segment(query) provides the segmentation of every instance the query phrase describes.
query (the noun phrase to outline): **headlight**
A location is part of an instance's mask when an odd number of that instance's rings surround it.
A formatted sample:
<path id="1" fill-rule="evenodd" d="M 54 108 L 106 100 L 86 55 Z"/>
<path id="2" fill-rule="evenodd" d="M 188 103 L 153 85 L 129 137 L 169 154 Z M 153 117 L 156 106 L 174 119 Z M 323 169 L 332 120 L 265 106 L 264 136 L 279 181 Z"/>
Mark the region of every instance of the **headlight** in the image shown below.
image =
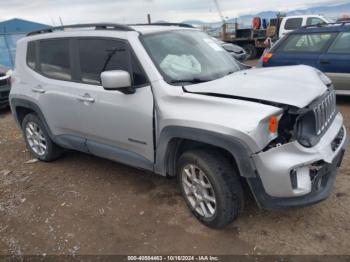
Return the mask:
<path id="1" fill-rule="evenodd" d="M 8 76 L 11 76 L 13 72 L 12 70 L 8 70 L 5 74 Z"/>

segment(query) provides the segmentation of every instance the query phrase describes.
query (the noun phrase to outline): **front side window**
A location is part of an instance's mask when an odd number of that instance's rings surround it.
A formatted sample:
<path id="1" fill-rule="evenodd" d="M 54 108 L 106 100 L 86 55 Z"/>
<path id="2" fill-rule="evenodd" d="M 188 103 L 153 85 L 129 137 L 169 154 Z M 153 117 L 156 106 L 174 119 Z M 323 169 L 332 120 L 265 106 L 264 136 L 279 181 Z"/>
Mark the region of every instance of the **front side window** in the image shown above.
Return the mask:
<path id="1" fill-rule="evenodd" d="M 145 47 L 154 62 L 166 81 L 173 84 L 187 82 L 195 83 L 209 81 L 219 78 L 239 70 L 239 66 L 231 56 L 220 46 L 216 43 L 206 34 L 198 31 L 188 30 L 178 30 L 176 31 L 163 32 L 154 34 L 144 35 L 142 39 Z"/>
<path id="2" fill-rule="evenodd" d="M 325 24 L 325 22 L 321 19 L 317 17 L 309 17 L 308 19 L 307 17 L 307 21 L 306 25 L 314 25 Z"/>
<path id="3" fill-rule="evenodd" d="M 286 40 L 284 44 L 282 45 L 281 50 L 285 52 L 321 52 L 326 48 L 327 44 L 331 41 L 335 34 L 333 33 L 316 33 L 312 34 L 298 34 L 290 35 Z"/>
<path id="4" fill-rule="evenodd" d="M 128 71 L 127 56 L 127 52 L 126 45 L 122 42 L 112 40 L 90 39 L 80 39 L 79 42 L 79 53 L 81 73 L 81 81 L 85 83 L 94 84 L 100 84 L 101 82 L 100 76 L 102 72 L 112 70 L 123 70 Z"/>
<path id="5" fill-rule="evenodd" d="M 129 56 L 126 42 L 104 39 L 79 39 L 79 54 L 81 73 L 81 81 L 85 83 L 100 85 L 101 81 L 100 76 L 102 72 L 113 70 L 123 70 L 129 72 L 132 68 L 133 72 L 132 77 L 134 86 L 142 85 L 146 83 L 146 77 L 141 67 L 136 59 L 133 55 Z"/>
<path id="6" fill-rule="evenodd" d="M 294 30 L 299 28 L 303 25 L 302 24 L 303 19 L 301 18 L 291 18 L 287 19 L 287 20 L 285 24 L 285 30 Z"/>
<path id="7" fill-rule="evenodd" d="M 350 32 L 342 32 L 344 33 L 340 33 L 330 48 L 328 52 L 331 53 L 337 53 L 350 54 Z"/>
<path id="8" fill-rule="evenodd" d="M 40 72 L 44 75 L 48 77 L 60 80 L 71 80 L 70 64 L 69 49 L 69 44 L 67 39 L 62 39 L 56 40 L 48 40 L 40 41 L 39 49 L 40 51 Z"/>

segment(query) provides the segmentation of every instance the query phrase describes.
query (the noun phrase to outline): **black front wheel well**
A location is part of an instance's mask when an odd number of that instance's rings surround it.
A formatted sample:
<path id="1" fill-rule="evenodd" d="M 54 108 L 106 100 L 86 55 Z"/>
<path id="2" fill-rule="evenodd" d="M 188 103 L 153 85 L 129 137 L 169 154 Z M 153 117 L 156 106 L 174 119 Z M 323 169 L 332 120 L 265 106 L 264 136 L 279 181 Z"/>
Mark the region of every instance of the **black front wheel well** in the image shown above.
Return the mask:
<path id="1" fill-rule="evenodd" d="M 178 138 L 173 138 L 169 143 L 166 158 L 166 165 L 167 175 L 172 176 L 176 176 L 177 162 L 180 156 L 185 152 L 190 150 L 199 149 L 211 151 L 215 151 L 220 156 L 225 158 L 232 164 L 234 168 L 237 168 L 236 161 L 234 157 L 230 152 L 225 149 L 212 145 L 206 143 L 200 142 L 193 140 Z"/>

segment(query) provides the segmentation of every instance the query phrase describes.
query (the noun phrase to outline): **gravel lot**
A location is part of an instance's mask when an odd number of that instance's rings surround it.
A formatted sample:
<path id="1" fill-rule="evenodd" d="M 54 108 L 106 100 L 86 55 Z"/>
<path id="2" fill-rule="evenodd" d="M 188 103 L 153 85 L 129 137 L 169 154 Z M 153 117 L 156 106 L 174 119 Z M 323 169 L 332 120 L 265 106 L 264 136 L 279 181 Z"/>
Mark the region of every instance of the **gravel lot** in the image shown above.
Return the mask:
<path id="1" fill-rule="evenodd" d="M 258 209 L 254 202 L 248 202 L 244 213 L 231 225 L 224 230 L 216 231 L 204 227 L 190 214 L 180 194 L 175 180 L 165 178 L 109 161 L 77 152 L 67 152 L 63 158 L 51 163 L 34 162 L 29 164 L 32 157 L 25 147 L 21 133 L 8 110 L 0 110 L 0 254 L 170 254 L 350 254 L 350 156 L 346 155 L 338 176 L 335 189 L 329 199 L 317 205 L 305 208 L 274 212 L 262 211 Z M 339 98 L 338 102 L 340 109 L 343 113 L 348 132 L 350 131 L 350 98 Z"/>

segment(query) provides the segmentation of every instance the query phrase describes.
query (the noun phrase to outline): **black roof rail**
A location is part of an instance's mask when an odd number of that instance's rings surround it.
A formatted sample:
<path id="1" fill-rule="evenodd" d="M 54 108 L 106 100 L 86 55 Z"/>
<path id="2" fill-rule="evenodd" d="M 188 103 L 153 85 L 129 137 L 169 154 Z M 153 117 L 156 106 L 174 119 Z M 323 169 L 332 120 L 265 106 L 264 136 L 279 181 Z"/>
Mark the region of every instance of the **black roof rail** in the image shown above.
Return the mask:
<path id="1" fill-rule="evenodd" d="M 300 27 L 303 28 L 319 27 L 324 27 L 329 25 L 333 25 L 346 26 L 344 25 L 349 24 L 350 26 L 350 21 L 345 21 L 343 22 L 327 23 L 321 23 L 313 25 L 307 25 Z"/>
<path id="2" fill-rule="evenodd" d="M 195 28 L 195 27 L 189 24 L 183 23 L 175 23 L 159 22 L 154 22 L 156 23 L 152 23 L 148 24 L 149 23 L 143 24 L 135 24 L 135 26 L 148 26 L 146 25 L 153 26 L 174 26 L 188 28 Z"/>
<path id="3" fill-rule="evenodd" d="M 109 30 L 130 31 L 135 31 L 134 29 L 127 25 L 110 23 L 95 23 L 91 24 L 77 24 L 60 26 L 54 27 L 50 27 L 43 29 L 35 31 L 33 31 L 27 34 L 27 36 L 30 36 L 40 34 L 49 33 L 53 32 L 57 30 L 71 29 L 78 28 L 89 28 L 94 27 L 96 31 L 97 30 Z"/>

